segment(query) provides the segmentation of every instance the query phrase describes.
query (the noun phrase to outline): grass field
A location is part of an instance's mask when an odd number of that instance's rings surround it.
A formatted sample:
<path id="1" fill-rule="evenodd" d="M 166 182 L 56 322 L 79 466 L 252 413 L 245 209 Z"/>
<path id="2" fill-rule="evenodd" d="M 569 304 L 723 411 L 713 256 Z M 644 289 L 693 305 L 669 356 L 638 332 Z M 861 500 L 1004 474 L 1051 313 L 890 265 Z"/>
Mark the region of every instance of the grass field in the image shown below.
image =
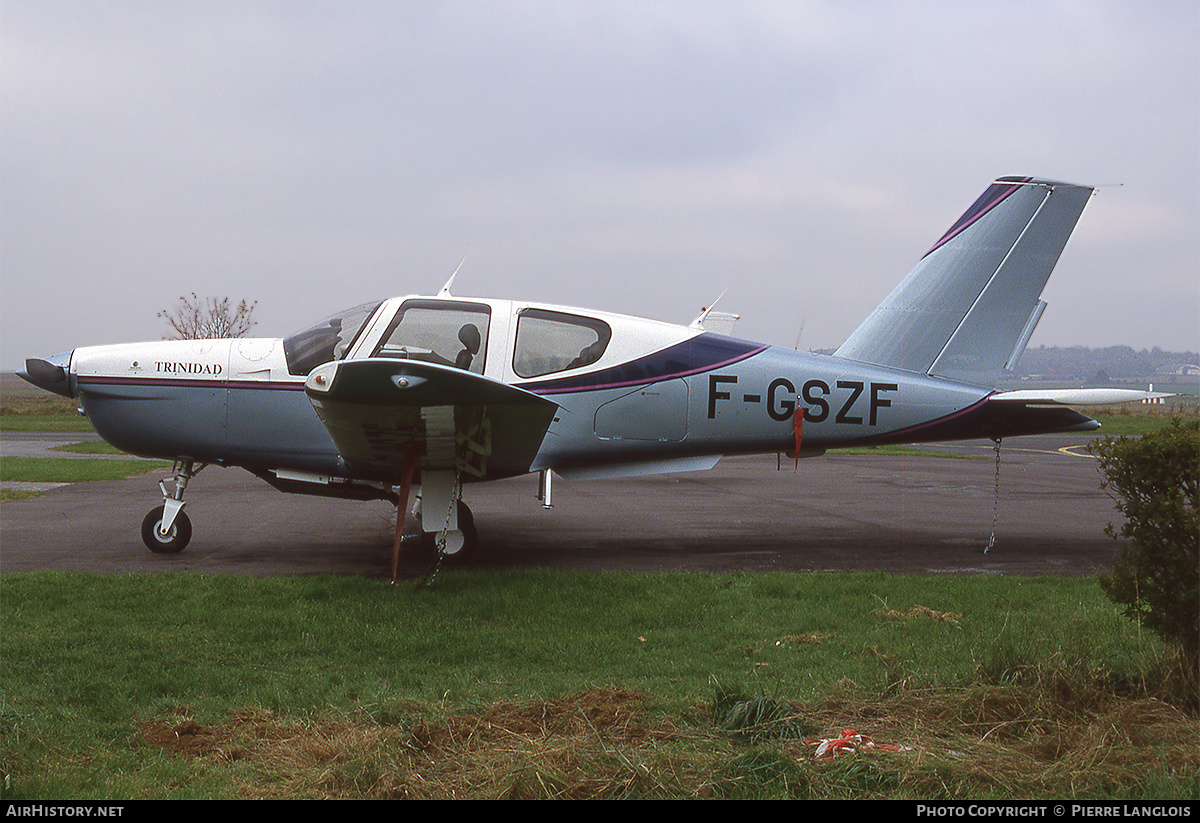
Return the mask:
<path id="1" fill-rule="evenodd" d="M 101 458 L 46 458 L 13 456 L 0 459 L 0 482 L 27 483 L 73 483 L 120 479 L 170 467 L 170 463 L 163 461 L 139 460 L 117 460 Z M 20 499 L 38 494 L 38 490 L 23 488 L 0 488 L 0 501 Z M 115 451 L 105 444 L 76 444 L 82 448 L 70 450 L 88 453 L 111 454 Z"/>
<path id="2" fill-rule="evenodd" d="M 3 374 L 0 378 L 0 385 L 3 389 L 0 399 L 0 432 L 13 431 L 33 431 L 38 432 L 55 431 L 72 432 L 79 431 L 93 432 L 90 423 L 76 411 L 77 404 L 75 400 L 39 390 L 27 384 L 15 375 Z"/>
<path id="3" fill-rule="evenodd" d="M 1158 642 L 1118 615 L 1093 582 L 1076 578 L 904 577 L 870 573 L 797 575 L 611 574 L 535 572 L 444 572 L 433 587 L 395 586 L 352 578 L 258 579 L 187 574 L 109 577 L 54 572 L 0 577 L 5 663 L 0 676 L 3 777 L 9 798 L 572 797 L 1195 798 L 1200 790 L 1200 731 L 1193 705 L 1178 696 Z M 846 728 L 905 750 L 865 750 L 823 763 L 809 739 L 836 738 Z"/>
<path id="4" fill-rule="evenodd" d="M 71 459 L 21 457 L 6 457 L 0 463 L 0 481 L 70 483 L 98 480 L 115 480 L 143 473 L 165 466 L 169 468 L 170 464 L 163 461 L 122 460 L 78 458 Z"/>
<path id="5" fill-rule="evenodd" d="M 9 413 L 0 414 L 0 432 L 94 432 L 93 428 L 86 418 L 72 412 L 56 412 L 43 414 Z"/>

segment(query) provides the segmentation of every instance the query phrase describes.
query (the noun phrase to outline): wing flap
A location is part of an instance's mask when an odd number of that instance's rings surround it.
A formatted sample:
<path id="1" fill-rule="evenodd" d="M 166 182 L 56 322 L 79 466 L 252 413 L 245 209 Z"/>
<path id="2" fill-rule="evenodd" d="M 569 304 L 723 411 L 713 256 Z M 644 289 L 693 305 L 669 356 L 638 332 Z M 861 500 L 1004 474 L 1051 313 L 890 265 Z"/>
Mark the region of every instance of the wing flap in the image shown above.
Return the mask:
<path id="1" fill-rule="evenodd" d="M 466 371 L 431 363 L 384 358 L 330 362 L 313 371 L 305 382 L 306 392 L 350 471 L 381 480 L 400 479 L 406 455 L 420 456 L 422 469 L 458 469 L 466 479 L 493 479 L 527 473 L 559 406 L 539 395 Z"/>

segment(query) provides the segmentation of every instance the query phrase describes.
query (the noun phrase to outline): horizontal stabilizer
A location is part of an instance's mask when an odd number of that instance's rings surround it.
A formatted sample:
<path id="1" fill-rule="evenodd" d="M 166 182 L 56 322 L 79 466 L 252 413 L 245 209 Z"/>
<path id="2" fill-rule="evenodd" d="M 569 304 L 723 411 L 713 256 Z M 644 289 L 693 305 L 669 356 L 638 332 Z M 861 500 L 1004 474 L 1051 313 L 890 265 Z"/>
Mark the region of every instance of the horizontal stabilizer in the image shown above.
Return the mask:
<path id="1" fill-rule="evenodd" d="M 1076 389 L 1042 390 L 1022 390 L 1001 392 L 991 395 L 988 399 L 988 403 L 1017 403 L 1027 405 L 1055 405 L 1078 406 L 1105 405 L 1135 402 L 1146 402 L 1171 396 L 1170 394 L 1158 392 L 1110 388 L 1082 388 Z"/>
<path id="2" fill-rule="evenodd" d="M 836 352 L 838 357 L 990 387 L 1019 357 L 1045 307 L 1039 297 L 1091 194 L 1093 188 L 1026 177 L 1007 177 L 997 180 L 931 248 L 912 271 Z"/>
<path id="3" fill-rule="evenodd" d="M 1100 423 L 1072 408 L 1135 402 L 1145 402 L 1168 396 L 1159 392 L 1109 388 L 1078 388 L 1004 391 L 992 394 L 986 400 L 982 413 L 991 431 L 988 436 L 1001 437 L 1025 434 L 1075 431 L 1093 431 L 1101 427 Z"/>

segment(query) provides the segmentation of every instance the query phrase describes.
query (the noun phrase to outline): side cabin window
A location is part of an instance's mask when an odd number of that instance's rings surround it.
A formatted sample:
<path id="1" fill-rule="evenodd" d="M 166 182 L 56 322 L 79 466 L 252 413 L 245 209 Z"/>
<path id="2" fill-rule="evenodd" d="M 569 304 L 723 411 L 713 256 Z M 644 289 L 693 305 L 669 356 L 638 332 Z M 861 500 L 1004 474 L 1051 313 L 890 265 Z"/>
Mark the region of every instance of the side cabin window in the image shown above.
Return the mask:
<path id="1" fill-rule="evenodd" d="M 342 359 L 376 310 L 381 304 L 380 300 L 348 309 L 284 339 L 283 346 L 289 373 L 298 376 L 305 376 L 318 366 L 330 361 Z"/>
<path id="2" fill-rule="evenodd" d="M 611 339 L 611 330 L 608 324 L 598 319 L 539 309 L 526 309 L 519 313 L 513 363 L 516 374 L 523 378 L 532 378 L 591 365 L 599 360 Z"/>
<path id="3" fill-rule="evenodd" d="M 418 360 L 450 366 L 482 374 L 484 370 L 490 313 L 490 309 L 484 305 L 437 300 L 414 300 L 403 303 L 372 356 Z"/>

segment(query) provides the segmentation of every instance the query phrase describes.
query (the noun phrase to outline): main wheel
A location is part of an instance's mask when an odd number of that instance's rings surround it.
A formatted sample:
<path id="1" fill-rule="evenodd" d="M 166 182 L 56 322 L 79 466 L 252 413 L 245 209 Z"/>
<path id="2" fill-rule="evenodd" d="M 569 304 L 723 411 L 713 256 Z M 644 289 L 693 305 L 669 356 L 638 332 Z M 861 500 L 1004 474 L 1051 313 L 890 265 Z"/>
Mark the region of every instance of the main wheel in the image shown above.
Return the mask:
<path id="1" fill-rule="evenodd" d="M 461 534 L 461 539 L 456 540 L 454 535 L 448 534 L 444 553 L 446 558 L 455 561 L 461 561 L 473 555 L 478 550 L 478 535 L 470 509 L 460 500 L 457 507 L 458 516 L 458 530 Z M 426 532 L 422 531 L 421 540 L 423 548 L 432 553 L 437 553 L 437 543 L 440 531 Z"/>
<path id="2" fill-rule="evenodd" d="M 183 550 L 189 542 L 192 534 L 192 528 L 189 517 L 182 510 L 178 513 L 170 531 L 165 535 L 161 533 L 160 527 L 164 517 L 165 506 L 159 506 L 148 513 L 142 522 L 141 533 L 144 543 L 154 553 L 177 553 Z"/>

